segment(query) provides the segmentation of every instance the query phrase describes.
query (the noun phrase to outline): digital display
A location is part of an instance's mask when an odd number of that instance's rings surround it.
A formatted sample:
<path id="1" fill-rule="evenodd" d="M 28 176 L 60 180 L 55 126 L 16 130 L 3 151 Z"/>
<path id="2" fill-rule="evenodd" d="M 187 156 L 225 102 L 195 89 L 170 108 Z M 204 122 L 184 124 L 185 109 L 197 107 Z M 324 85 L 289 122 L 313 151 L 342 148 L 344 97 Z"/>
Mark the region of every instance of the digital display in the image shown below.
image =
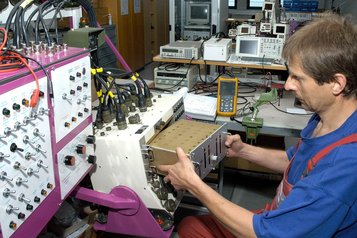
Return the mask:
<path id="1" fill-rule="evenodd" d="M 283 33 L 284 35 L 285 31 L 285 26 L 276 26 L 276 33 Z"/>
<path id="2" fill-rule="evenodd" d="M 233 81 L 220 81 L 220 95 L 225 96 L 231 96 L 235 95 L 235 84 L 237 84 Z"/>
<path id="3" fill-rule="evenodd" d="M 242 39 L 240 40 L 239 53 L 246 54 L 257 55 L 258 53 L 258 44 L 259 44 L 258 40 L 246 40 Z"/>
<path id="4" fill-rule="evenodd" d="M 207 6 L 191 6 L 191 19 L 200 19 L 204 20 L 208 19 L 208 13 L 209 15 L 208 8 Z"/>
<path id="5" fill-rule="evenodd" d="M 241 29 L 241 33 L 249 33 L 249 28 L 247 27 L 242 27 Z"/>
<path id="6" fill-rule="evenodd" d="M 165 52 L 176 53 L 179 51 L 176 49 L 162 48 L 162 52 Z"/>

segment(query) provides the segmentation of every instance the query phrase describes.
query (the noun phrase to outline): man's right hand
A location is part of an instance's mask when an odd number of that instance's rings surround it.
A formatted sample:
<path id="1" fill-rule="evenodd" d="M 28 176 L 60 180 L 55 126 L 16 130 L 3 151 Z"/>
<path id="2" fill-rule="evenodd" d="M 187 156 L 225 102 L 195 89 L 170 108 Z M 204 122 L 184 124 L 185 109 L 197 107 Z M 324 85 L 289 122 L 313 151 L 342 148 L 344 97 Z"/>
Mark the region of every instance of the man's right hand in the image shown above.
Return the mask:
<path id="1" fill-rule="evenodd" d="M 225 146 L 228 148 L 226 156 L 229 157 L 238 157 L 239 155 L 239 153 L 244 146 L 245 144 L 241 139 L 241 137 L 237 134 L 233 135 L 228 135 L 225 142 Z"/>

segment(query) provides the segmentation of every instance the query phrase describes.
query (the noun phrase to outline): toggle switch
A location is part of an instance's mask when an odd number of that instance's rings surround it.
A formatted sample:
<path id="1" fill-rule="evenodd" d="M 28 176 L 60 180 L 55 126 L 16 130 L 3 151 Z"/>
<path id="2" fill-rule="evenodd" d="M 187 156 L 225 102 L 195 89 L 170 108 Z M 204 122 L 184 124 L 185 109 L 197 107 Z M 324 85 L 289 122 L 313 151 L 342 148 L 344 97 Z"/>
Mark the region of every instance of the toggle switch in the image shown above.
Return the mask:
<path id="1" fill-rule="evenodd" d="M 42 148 L 40 144 L 37 144 L 35 148 L 36 151 L 38 152 L 45 153 L 43 154 L 47 153 L 47 151 L 43 149 Z"/>
<path id="2" fill-rule="evenodd" d="M 39 110 L 39 114 L 41 115 L 45 115 L 44 114 L 49 112 L 50 110 L 51 109 L 46 109 L 41 107 Z"/>
<path id="3" fill-rule="evenodd" d="M 10 151 L 13 152 L 18 151 L 22 152 L 25 150 L 23 149 L 18 147 L 16 143 L 12 143 L 10 146 Z"/>
<path id="4" fill-rule="evenodd" d="M 63 93 L 62 98 L 63 99 L 69 101 L 73 100 L 71 99 L 73 98 L 67 97 L 69 96 L 65 93 Z"/>
<path id="5" fill-rule="evenodd" d="M 31 176 L 32 175 L 35 173 L 38 173 L 39 171 L 40 170 L 36 170 L 32 168 L 28 168 L 27 171 L 27 175 Z"/>
<path id="6" fill-rule="evenodd" d="M 48 168 L 48 166 L 42 163 L 44 162 L 42 160 L 38 160 L 37 163 L 37 165 L 39 168 L 43 167 L 44 168 Z"/>
<path id="7" fill-rule="evenodd" d="M 27 152 L 25 155 L 25 159 L 30 160 L 32 158 L 34 158 L 32 157 L 36 155 L 29 153 L 31 152 Z"/>
<path id="8" fill-rule="evenodd" d="M 0 172 L 0 179 L 4 180 L 11 181 L 14 179 L 12 178 L 7 176 L 7 173 L 5 171 L 1 171 L 3 172 Z"/>
<path id="9" fill-rule="evenodd" d="M 26 179 L 24 179 L 20 177 L 17 178 L 15 183 L 17 183 L 15 184 L 19 186 L 22 185 L 23 183 L 27 183 L 29 181 Z"/>
<path id="10" fill-rule="evenodd" d="M 19 207 L 13 207 L 12 205 L 8 205 L 6 208 L 6 212 L 9 214 L 10 214 L 14 211 L 20 210 L 19 209 Z"/>
<path id="11" fill-rule="evenodd" d="M 89 99 L 91 99 L 91 97 L 86 95 L 83 95 L 83 100 L 85 101 Z"/>
<path id="12" fill-rule="evenodd" d="M 46 134 L 40 133 L 40 132 L 38 128 L 35 128 L 33 131 L 33 135 L 35 136 L 44 137 L 45 135 Z"/>
<path id="13" fill-rule="evenodd" d="M 25 135 L 23 138 L 23 141 L 26 145 L 28 143 L 32 144 L 32 141 L 30 141 L 29 136 Z"/>
<path id="14" fill-rule="evenodd" d="M 13 126 L 14 130 L 12 131 L 16 131 L 20 129 L 22 125 L 21 124 L 20 122 L 16 121 L 14 124 L 14 128 Z"/>
<path id="15" fill-rule="evenodd" d="M 5 158 L 10 157 L 10 155 L 2 153 L 1 151 L 0 153 L 0 161 L 4 159 Z"/>
<path id="16" fill-rule="evenodd" d="M 23 124 L 21 125 L 25 126 L 31 121 L 35 120 L 37 118 L 33 117 L 31 118 L 27 116 L 25 116 L 23 120 Z"/>
<path id="17" fill-rule="evenodd" d="M 9 136 L 12 132 L 11 128 L 7 127 L 5 127 L 4 130 L 4 136 L 0 137 L 3 138 L 5 138 Z"/>
<path id="18" fill-rule="evenodd" d="M 29 203 L 31 200 L 25 197 L 26 196 L 22 193 L 18 196 L 18 199 L 20 202 L 25 201 L 23 202 Z"/>
<path id="19" fill-rule="evenodd" d="M 16 161 L 14 164 L 13 168 L 15 169 L 22 170 L 26 170 L 26 168 L 22 166 L 21 166 L 20 162 Z"/>
<path id="20" fill-rule="evenodd" d="M 15 190 L 11 190 L 8 188 L 4 188 L 3 192 L 3 196 L 6 197 L 11 196 L 9 195 L 14 194 L 17 192 Z"/>

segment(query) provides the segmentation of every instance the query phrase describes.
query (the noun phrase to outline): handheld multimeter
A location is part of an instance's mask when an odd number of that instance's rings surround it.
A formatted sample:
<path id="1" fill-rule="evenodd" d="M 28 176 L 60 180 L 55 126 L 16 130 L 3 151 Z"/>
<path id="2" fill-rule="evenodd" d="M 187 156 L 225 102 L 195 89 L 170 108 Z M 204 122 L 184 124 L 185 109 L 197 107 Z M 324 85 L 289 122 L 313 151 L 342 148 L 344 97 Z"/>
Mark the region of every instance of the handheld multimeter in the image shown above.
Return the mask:
<path id="1" fill-rule="evenodd" d="M 217 115 L 224 116 L 233 116 L 236 114 L 238 90 L 238 78 L 229 78 L 219 77 L 218 80 L 218 84 L 217 105 Z"/>

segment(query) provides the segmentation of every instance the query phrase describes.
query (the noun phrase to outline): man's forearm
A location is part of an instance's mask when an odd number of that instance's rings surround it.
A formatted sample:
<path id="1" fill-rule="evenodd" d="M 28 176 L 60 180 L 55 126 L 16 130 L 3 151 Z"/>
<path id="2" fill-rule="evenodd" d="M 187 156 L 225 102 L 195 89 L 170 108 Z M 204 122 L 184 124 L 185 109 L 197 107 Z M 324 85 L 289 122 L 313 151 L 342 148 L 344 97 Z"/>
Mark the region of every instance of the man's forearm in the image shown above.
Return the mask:
<path id="1" fill-rule="evenodd" d="M 263 148 L 246 144 L 245 145 L 235 156 L 242 158 L 259 165 L 268 168 L 277 172 L 283 173 L 288 165 L 289 161 L 286 152 L 282 150 L 278 150 Z"/>

